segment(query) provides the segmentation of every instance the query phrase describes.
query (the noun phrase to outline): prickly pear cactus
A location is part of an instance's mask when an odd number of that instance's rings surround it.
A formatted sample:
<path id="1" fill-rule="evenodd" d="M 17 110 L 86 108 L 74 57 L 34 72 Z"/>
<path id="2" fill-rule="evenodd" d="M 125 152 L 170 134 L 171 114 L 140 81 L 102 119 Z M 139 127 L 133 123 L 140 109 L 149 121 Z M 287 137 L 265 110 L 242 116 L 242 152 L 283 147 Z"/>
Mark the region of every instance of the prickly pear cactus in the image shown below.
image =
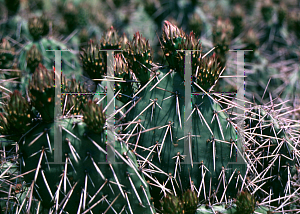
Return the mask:
<path id="1" fill-rule="evenodd" d="M 154 173 L 157 180 L 150 179 L 153 184 L 152 195 L 171 193 L 178 194 L 188 189 L 194 189 L 200 199 L 209 200 L 214 197 L 219 201 L 225 201 L 229 195 L 233 195 L 240 181 L 229 178 L 239 171 L 244 174 L 243 167 L 234 165 L 230 171 L 228 170 L 230 162 L 236 162 L 237 134 L 225 110 L 222 110 L 217 100 L 210 95 L 204 94 L 216 83 L 221 70 L 214 56 L 206 56 L 207 58 L 196 60 L 192 74 L 193 86 L 185 85 L 182 76 L 185 72 L 178 67 L 175 72 L 168 67 L 161 69 L 152 69 L 153 74 L 149 78 L 148 82 L 144 83 L 145 86 L 134 95 L 135 103 L 127 107 L 126 124 L 123 128 L 123 132 L 127 138 L 128 143 L 140 159 L 140 164 L 145 174 Z M 191 87 L 192 92 L 199 92 L 185 103 L 185 97 L 190 95 L 185 93 L 186 87 Z M 166 34 L 172 35 L 171 30 L 178 31 L 171 25 L 164 28 Z M 179 55 L 173 50 L 169 55 L 173 58 Z M 191 118 L 190 129 L 187 122 L 188 118 Z M 215 196 L 211 195 L 214 190 Z M 195 43 L 195 47 L 200 46 Z M 141 77 L 136 74 L 138 79 Z M 176 55 L 172 57 L 171 53 Z"/>
<path id="2" fill-rule="evenodd" d="M 30 97 L 34 108 L 42 116 L 33 118 L 30 129 L 19 142 L 19 150 L 20 164 L 22 175 L 29 186 L 30 201 L 33 195 L 41 201 L 44 208 L 54 211 L 66 211 L 70 213 L 86 213 L 91 211 L 97 213 L 101 212 L 110 213 L 125 211 L 131 213 L 136 210 L 141 213 L 154 213 L 149 192 L 149 186 L 139 170 L 135 155 L 127 147 L 122 141 L 107 142 L 104 128 L 106 120 L 103 108 L 91 100 L 84 105 L 79 105 L 78 109 L 83 117 L 78 119 L 73 115 L 54 118 L 54 72 L 48 70 L 40 64 L 39 68 L 34 72 L 30 86 Z M 108 153 L 107 147 L 114 152 L 115 156 Z M 72 84 L 67 85 L 66 89 L 71 89 Z M 32 108 L 27 106 L 28 111 Z M 31 209 L 29 204 L 27 210 Z"/>
<path id="3" fill-rule="evenodd" d="M 54 104 L 55 94 L 54 96 L 55 91 L 54 76 L 55 72 L 52 70 L 53 71 L 48 71 L 46 67 L 41 64 L 39 64 L 39 65 L 35 72 L 33 73 L 32 78 L 29 82 L 29 96 L 33 105 L 41 115 L 41 116 L 45 122 L 52 122 L 54 119 Z"/>

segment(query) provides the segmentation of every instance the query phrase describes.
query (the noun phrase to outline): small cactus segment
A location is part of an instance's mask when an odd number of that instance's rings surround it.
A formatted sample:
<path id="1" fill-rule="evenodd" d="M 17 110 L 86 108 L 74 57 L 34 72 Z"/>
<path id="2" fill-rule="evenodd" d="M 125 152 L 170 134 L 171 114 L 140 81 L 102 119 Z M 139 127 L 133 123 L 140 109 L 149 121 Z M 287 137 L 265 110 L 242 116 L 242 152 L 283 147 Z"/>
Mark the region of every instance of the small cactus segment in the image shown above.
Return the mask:
<path id="1" fill-rule="evenodd" d="M 194 70 L 197 66 L 196 64 L 199 59 L 201 55 L 201 45 L 199 40 L 195 36 L 193 32 L 187 35 L 180 29 L 176 26 L 165 20 L 165 26 L 164 24 L 162 39 L 163 37 L 162 45 L 163 50 L 170 67 L 180 73 L 181 76 L 184 77 L 184 52 L 180 50 L 197 50 L 192 53 L 192 69 Z"/>
<path id="2" fill-rule="evenodd" d="M 40 18 L 36 16 L 33 17 L 28 20 L 28 25 L 29 31 L 34 40 L 38 40 L 40 39 L 43 34 L 44 36 L 44 24 Z"/>
<path id="3" fill-rule="evenodd" d="M 117 32 L 113 26 L 111 26 L 109 30 L 103 35 L 100 41 L 102 51 L 103 50 L 121 50 L 123 43 L 124 42 L 128 41 L 128 40 L 125 34 L 123 34 L 123 37 L 120 37 Z"/>
<path id="4" fill-rule="evenodd" d="M 282 3 L 281 1 L 280 6 L 277 10 L 278 16 L 278 22 L 281 27 L 286 19 L 288 11 L 286 4 L 283 1 Z"/>
<path id="5" fill-rule="evenodd" d="M 37 45 L 33 45 L 29 50 L 26 55 L 26 58 L 27 66 L 32 74 L 35 70 L 37 68 L 40 63 L 42 63 L 43 57 L 41 53 L 36 46 Z"/>
<path id="6" fill-rule="evenodd" d="M 69 0 L 63 8 L 63 11 L 62 11 L 65 22 L 66 22 L 68 31 L 71 32 L 75 30 L 77 26 L 79 21 L 78 16 L 78 7 L 77 9 L 73 2 L 70 1 Z"/>
<path id="7" fill-rule="evenodd" d="M 237 213 L 252 214 L 253 214 L 255 210 L 256 202 L 254 196 L 252 195 L 247 191 L 241 191 L 238 195 L 236 201 L 237 209 Z"/>
<path id="8" fill-rule="evenodd" d="M 182 201 L 177 197 L 173 195 L 167 195 L 166 198 L 165 196 L 161 202 L 162 206 L 162 213 L 171 214 L 180 214 L 184 213 L 184 207 Z"/>
<path id="9" fill-rule="evenodd" d="M 120 81 L 116 80 L 115 85 L 116 92 L 118 92 L 120 89 L 120 92 L 116 98 L 124 103 L 127 103 L 130 99 L 131 94 L 132 96 L 133 90 L 132 79 L 133 79 L 129 70 L 128 65 L 129 64 L 125 63 L 124 58 L 122 54 L 116 54 L 115 57 L 115 64 L 114 69 L 115 77 L 120 78 L 122 79 L 118 80 Z"/>
<path id="10" fill-rule="evenodd" d="M 82 54 L 81 55 L 81 59 L 84 71 L 88 74 L 91 79 L 102 79 L 103 75 L 107 74 L 106 73 L 106 61 L 104 56 L 105 54 L 105 52 L 99 51 L 100 49 L 99 45 L 94 44 L 93 40 L 92 42 L 91 40 L 89 46 L 86 50 L 84 49 Z"/>
<path id="11" fill-rule="evenodd" d="M 180 70 L 180 63 L 179 65 L 180 60 L 182 61 L 180 54 L 176 51 L 179 50 L 179 44 L 186 40 L 186 36 L 182 29 L 180 29 L 175 25 L 171 24 L 169 21 L 165 21 L 164 23 L 162 37 L 162 48 L 170 67 L 170 68 Z"/>
<path id="12" fill-rule="evenodd" d="M 184 208 L 184 213 L 189 214 L 194 214 L 196 212 L 198 203 L 198 199 L 197 195 L 195 191 L 187 190 L 182 196 L 182 201 Z"/>
<path id="13" fill-rule="evenodd" d="M 91 95 L 87 94 L 85 94 L 89 92 L 86 84 L 82 84 L 74 78 L 70 79 L 68 79 L 64 76 L 63 75 L 62 82 L 62 114 L 65 115 L 76 115 L 80 114 L 81 110 L 86 103 L 87 103 L 89 98 L 91 98 Z"/>
<path id="14" fill-rule="evenodd" d="M 100 44 L 93 44 L 95 43 L 91 40 L 90 39 L 89 46 L 87 49 L 83 49 L 83 52 L 80 57 L 85 71 L 90 77 L 92 79 L 102 79 L 105 74 L 106 76 L 107 72 L 107 53 L 103 50 L 120 50 L 124 47 L 128 40 L 125 34 L 124 35 L 120 37 L 117 33 L 117 32 L 112 26 L 102 37 L 100 41 Z"/>
<path id="15" fill-rule="evenodd" d="M 213 29 L 213 43 L 216 48 L 215 50 L 216 52 L 222 67 L 224 67 L 226 64 L 226 55 L 229 49 L 229 46 L 232 38 L 233 30 L 234 29 L 229 19 L 223 20 L 220 17 L 217 21 L 217 22 Z"/>
<path id="16" fill-rule="evenodd" d="M 83 116 L 83 120 L 86 124 L 88 129 L 98 134 L 102 133 L 105 121 L 105 115 L 104 115 L 102 106 L 100 106 L 95 103 L 97 103 L 96 99 L 95 101 L 89 100 L 87 104 L 83 106 L 82 111 Z"/>
<path id="17" fill-rule="evenodd" d="M 14 52 L 14 48 L 12 48 L 8 40 L 6 39 L 2 39 L 2 43 L 0 45 L 0 69 L 10 69 L 12 67 L 15 54 Z"/>
<path id="18" fill-rule="evenodd" d="M 40 19 L 43 24 L 43 30 L 41 36 L 45 36 L 48 35 L 48 34 L 50 30 L 50 25 L 52 22 L 47 15 L 43 13 L 40 18 Z"/>
<path id="19" fill-rule="evenodd" d="M 185 192 L 184 192 L 182 196 L 175 196 L 170 194 L 165 197 L 160 201 L 162 206 L 162 213 L 169 214 L 195 214 L 196 210 L 197 210 L 198 200 L 197 194 L 189 189 Z"/>
<path id="20" fill-rule="evenodd" d="M 137 77 L 141 83 L 141 84 L 145 84 L 150 78 L 150 70 L 152 67 L 152 49 L 150 46 L 149 41 L 144 38 L 139 32 L 137 32 L 129 43 L 128 42 L 124 51 L 124 55 L 128 61 L 130 67 Z"/>
<path id="21" fill-rule="evenodd" d="M 196 77 L 196 81 L 198 85 L 202 87 L 205 91 L 209 91 L 211 87 L 213 87 L 216 83 L 219 78 L 220 72 L 221 72 L 221 68 L 218 62 L 215 54 L 213 54 L 213 55 L 209 57 L 209 56 L 203 59 L 198 58 L 196 65 L 197 69 L 192 71 L 195 77 Z"/>
<path id="22" fill-rule="evenodd" d="M 32 116 L 31 107 L 28 101 L 23 97 L 19 91 L 15 90 L 10 96 L 8 101 L 4 106 L 3 104 L 4 113 L 0 113 L 0 133 L 6 135 L 10 135 L 6 138 L 14 140 L 19 140 L 22 135 L 26 133 L 29 129 L 31 122 Z"/>
<path id="23" fill-rule="evenodd" d="M 34 73 L 33 72 L 32 78 L 29 82 L 29 96 L 33 105 L 41 115 L 42 119 L 46 122 L 50 122 L 53 121 L 54 117 L 54 105 L 55 107 L 54 98 L 55 92 L 54 75 L 54 71 L 48 71 L 44 65 L 40 64 L 39 65 Z"/>

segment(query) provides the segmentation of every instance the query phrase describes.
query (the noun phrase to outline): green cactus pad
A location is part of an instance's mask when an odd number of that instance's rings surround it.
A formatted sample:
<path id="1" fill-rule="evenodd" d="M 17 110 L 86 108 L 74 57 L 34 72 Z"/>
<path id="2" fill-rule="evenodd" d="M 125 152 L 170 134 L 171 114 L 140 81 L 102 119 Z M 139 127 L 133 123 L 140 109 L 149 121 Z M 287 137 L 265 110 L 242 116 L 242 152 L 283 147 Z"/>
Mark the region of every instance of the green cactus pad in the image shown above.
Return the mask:
<path id="1" fill-rule="evenodd" d="M 3 105 L 4 111 L 4 113 L 0 113 L 0 133 L 6 135 L 8 135 L 6 139 L 16 140 L 16 141 L 20 139 L 20 137 L 28 131 L 30 127 L 32 116 L 31 107 L 28 101 L 23 97 L 19 91 L 15 90 L 10 96 L 6 104 L 7 105 Z"/>
<path id="2" fill-rule="evenodd" d="M 55 123 L 41 124 L 36 128 L 27 136 L 25 141 L 20 144 L 20 149 L 22 172 L 32 172 L 24 174 L 25 181 L 30 184 L 34 181 L 38 187 L 34 192 L 35 197 L 42 199 L 42 205 L 47 208 L 52 207 L 55 203 L 52 199 L 59 191 L 59 198 L 53 199 L 61 204 L 65 211 L 76 214 L 79 209 L 82 212 L 90 210 L 94 213 L 101 213 L 105 212 L 109 213 L 120 212 L 125 209 L 128 212 L 154 213 L 151 203 L 148 185 L 139 171 L 138 166 L 133 153 L 128 150 L 125 145 L 120 142 L 113 143 L 114 150 L 117 155 L 114 162 L 107 161 L 105 147 L 109 146 L 105 139 L 106 137 L 104 133 L 96 134 L 93 130 L 89 130 L 86 124 L 79 119 L 61 119 L 58 124 L 62 129 L 62 149 L 58 164 L 47 164 L 48 161 L 51 162 L 55 161 L 54 156 L 57 151 L 57 145 L 54 141 L 54 135 Z"/>
<path id="3" fill-rule="evenodd" d="M 129 65 L 129 66 L 135 74 L 141 83 L 141 84 L 145 84 L 150 78 L 150 68 L 152 68 L 151 64 L 152 62 L 152 49 L 150 46 L 149 41 L 142 37 L 139 32 L 137 32 L 129 43 L 128 42 L 124 51 L 124 55 L 128 61 Z"/>
<path id="4" fill-rule="evenodd" d="M 41 52 L 37 49 L 36 45 L 33 45 L 30 49 L 26 54 L 26 60 L 27 66 L 29 69 L 32 74 L 41 62 L 42 64 L 42 60 L 43 60 Z"/>
<path id="5" fill-rule="evenodd" d="M 229 195 L 234 196 L 238 190 L 235 189 L 236 181 L 231 180 L 229 187 L 225 190 L 219 178 L 220 174 L 224 174 L 228 182 L 230 176 L 239 170 L 243 176 L 245 172 L 244 165 L 231 165 L 229 170 L 229 162 L 236 162 L 236 131 L 230 122 L 228 115 L 221 109 L 217 101 L 205 95 L 194 95 L 191 100 L 193 112 L 192 119 L 192 127 L 190 145 L 191 150 L 185 150 L 184 142 L 184 138 L 189 138 L 188 133 L 184 135 L 184 108 L 185 110 L 184 99 L 185 89 L 183 80 L 179 73 L 166 69 L 157 71 L 157 75 L 159 82 L 155 79 L 138 95 L 137 100 L 142 99 L 134 106 L 129 106 L 130 110 L 126 118 L 126 122 L 132 124 L 123 128 L 128 133 L 134 132 L 130 135 L 129 143 L 140 157 L 147 158 L 151 157 L 151 164 L 159 168 L 162 171 L 155 173 L 155 176 L 161 184 L 165 183 L 168 189 L 178 192 L 192 188 L 191 185 L 199 190 L 201 184 L 201 192 L 197 193 L 200 199 L 207 199 L 211 178 L 211 191 L 216 190 L 219 200 L 221 199 L 224 191 Z M 175 179 L 179 183 L 179 176 L 182 187 L 179 187 L 174 180 L 172 185 L 166 180 Z M 152 194 L 156 195 L 160 193 L 161 189 L 153 187 Z M 188 153 L 194 164 L 185 158 Z M 204 179 L 205 191 L 203 190 L 202 179 Z M 187 164 L 183 164 L 183 158 Z M 237 187 L 241 184 L 238 182 Z M 143 166 L 147 166 L 146 162 Z"/>
<path id="6" fill-rule="evenodd" d="M 54 119 L 54 110 L 55 104 L 54 99 L 55 93 L 54 74 L 55 74 L 53 70 L 52 71 L 48 71 L 44 65 L 40 64 L 39 65 L 34 73 L 33 72 L 32 78 L 29 82 L 29 95 L 32 104 L 41 115 L 43 121 L 48 122 L 52 122 Z"/>

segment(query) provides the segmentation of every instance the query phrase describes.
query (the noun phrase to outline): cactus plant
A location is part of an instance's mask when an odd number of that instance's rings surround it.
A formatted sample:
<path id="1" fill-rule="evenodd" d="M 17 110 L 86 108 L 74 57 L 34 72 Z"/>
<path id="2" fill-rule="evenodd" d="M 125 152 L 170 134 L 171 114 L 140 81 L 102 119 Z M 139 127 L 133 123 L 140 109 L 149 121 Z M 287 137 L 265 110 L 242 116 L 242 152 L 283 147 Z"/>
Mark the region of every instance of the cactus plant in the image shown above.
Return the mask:
<path id="1" fill-rule="evenodd" d="M 19 91 L 15 90 L 10 96 L 6 104 L 7 105 L 3 105 L 4 112 L 0 114 L 0 130 L 3 135 L 8 135 L 6 139 L 10 139 L 18 141 L 22 136 L 24 134 L 29 130 L 32 117 L 32 113 L 30 109 L 30 105 L 28 101 L 23 97 L 22 96 Z"/>
<path id="2" fill-rule="evenodd" d="M 29 69 L 32 74 L 41 62 L 42 64 L 42 55 L 38 49 L 37 49 L 36 45 L 33 45 L 29 50 L 26 55 L 26 60 L 27 66 Z"/>
<path id="3" fill-rule="evenodd" d="M 217 101 L 209 95 L 194 95 L 189 103 L 193 106 L 185 106 L 183 98 L 191 95 L 185 95 L 185 87 L 190 87 L 183 85 L 184 80 L 182 77 L 185 71 L 178 67 L 174 71 L 167 67 L 153 72 L 145 86 L 140 90 L 137 98 L 139 101 L 132 106 L 128 106 L 126 118 L 126 127 L 123 129 L 128 137 L 128 143 L 141 159 L 141 163 L 146 173 L 147 167 L 155 166 L 160 170 L 155 173 L 156 178 L 159 183 L 155 182 L 159 187 L 153 187 L 151 194 L 158 195 L 161 191 L 165 195 L 169 188 L 175 195 L 187 189 L 197 189 L 197 196 L 205 200 L 211 200 L 209 191 L 216 190 L 217 197 L 221 200 L 225 200 L 229 195 L 234 193 L 235 185 L 233 181 L 228 184 L 231 174 L 237 172 L 234 168 L 231 173 L 227 170 L 228 164 L 235 161 L 236 155 L 232 148 L 236 143 L 236 131 L 232 125 L 228 122 L 229 118 L 221 109 Z M 196 54 L 192 56 L 198 59 L 193 65 L 192 70 L 193 82 L 193 91 L 202 94 L 212 88 L 219 76 L 221 69 L 216 61 L 215 56 L 207 56 L 203 59 L 195 57 Z M 166 22 L 164 23 L 170 27 L 164 27 L 164 33 L 170 41 L 168 44 L 170 50 L 176 50 L 176 38 L 172 36 L 177 33 L 179 36 L 180 30 L 176 27 Z M 193 128 L 186 133 L 183 126 L 189 126 L 185 122 L 189 116 L 192 118 Z M 193 47 L 200 47 L 199 43 L 191 43 L 184 41 L 185 37 L 177 37 L 183 44 L 194 45 Z M 194 114 L 184 116 L 183 110 L 189 107 L 191 112 L 198 112 L 198 115 Z M 170 51 L 169 57 L 174 59 L 178 56 L 176 51 Z M 184 159 L 188 164 L 182 164 L 183 159 L 189 153 L 189 158 Z M 184 138 L 186 138 L 189 146 L 185 147 Z M 224 183 L 218 179 L 220 175 L 224 179 Z M 180 181 L 180 186 L 175 184 Z M 239 169 L 242 173 L 244 169 Z M 137 75 L 138 80 L 141 77 Z M 211 181 L 211 187 L 208 186 Z"/>
<path id="4" fill-rule="evenodd" d="M 90 101 L 79 110 L 83 115 L 83 120 L 72 117 L 59 119 L 59 125 L 63 128 L 62 136 L 63 142 L 61 159 L 65 159 L 66 162 L 52 165 L 48 162 L 55 161 L 54 154 L 59 150 L 52 150 L 55 146 L 54 144 L 56 124 L 54 121 L 54 80 L 54 73 L 47 70 L 41 63 L 33 75 L 29 87 L 31 102 L 33 106 L 40 114 L 42 118 L 35 118 L 30 124 L 30 132 L 26 133 L 24 138 L 19 143 L 20 166 L 25 180 L 30 186 L 29 191 L 30 195 L 34 194 L 38 199 L 42 200 L 42 204 L 45 209 L 60 211 L 63 210 L 72 213 L 79 211 L 84 212 L 92 211 L 95 212 L 112 212 L 125 210 L 132 213 L 132 210 L 139 211 L 143 213 L 153 213 L 154 209 L 151 204 L 148 184 L 140 173 L 138 167 L 134 154 L 120 141 L 116 141 L 111 144 L 105 140 L 106 138 L 103 128 L 105 124 L 103 109 L 94 102 Z M 117 162 L 112 161 L 105 150 L 105 146 L 112 146 L 113 151 L 118 155 Z M 27 120 L 17 119 L 20 127 L 25 126 Z M 26 112 L 31 110 L 31 106 L 25 105 L 19 114 L 26 110 Z M 64 84 L 66 90 L 72 89 L 72 85 Z M 8 118 L 10 122 L 15 120 L 12 118 Z M 30 203 L 26 209 L 29 211 L 30 207 Z M 106 202 L 105 206 L 99 202 Z M 19 98 L 21 94 L 16 92 Z M 39 187 L 37 190 L 35 184 Z M 28 200 L 32 200 L 30 196 Z"/>
<path id="5" fill-rule="evenodd" d="M 237 212 L 240 213 L 252 214 L 255 210 L 255 206 L 256 204 L 254 196 L 249 193 L 246 191 L 241 191 L 238 196 L 236 200 L 237 200 L 236 205 L 237 203 Z"/>
<path id="6" fill-rule="evenodd" d="M 299 210 L 299 181 L 295 173 L 299 164 L 299 130 L 298 111 L 288 109 L 292 106 L 299 108 L 298 84 L 299 38 L 299 2 L 292 0 L 283 1 L 273 0 L 264 2 L 253 0 L 241 2 L 235 0 L 200 2 L 196 0 L 167 2 L 150 0 L 145 1 L 133 0 L 128 4 L 120 1 L 64 0 L 60 2 L 4 0 L 0 2 L 0 40 L 5 41 L 0 53 L 0 202 L 1 212 L 8 213 L 137 213 L 166 213 L 170 207 L 174 208 L 171 213 L 262 213 L 293 213 Z M 245 106 L 235 103 L 235 90 L 241 89 L 235 85 L 236 75 L 236 53 L 227 54 L 229 50 L 252 49 L 245 53 Z M 53 80 L 54 50 L 66 50 L 68 47 L 73 50 L 62 52 L 61 103 L 55 108 L 62 111 L 61 117 L 53 117 L 54 93 Z M 114 78 L 109 77 L 108 58 L 104 50 L 122 49 L 114 54 Z M 243 165 L 233 164 L 244 145 Z M 47 164 L 57 159 L 58 149 L 61 164 Z M 248 106 L 250 100 L 263 105 L 258 107 Z M 36 68 L 42 70 L 42 76 L 35 75 Z M 109 156 L 109 148 L 115 151 L 115 155 Z M 55 139 L 61 130 L 62 140 Z M 46 67 L 37 68 L 40 62 Z M 191 75 L 186 72 L 191 65 Z M 271 105 L 265 103 L 269 96 Z M 62 149 L 55 143 L 62 142 Z M 183 49 L 194 50 L 191 57 L 190 52 Z M 112 132 L 116 137 L 110 141 Z M 81 55 L 80 66 L 77 55 Z M 126 35 L 134 35 L 129 40 Z M 240 120 L 245 120 L 245 127 Z"/>

